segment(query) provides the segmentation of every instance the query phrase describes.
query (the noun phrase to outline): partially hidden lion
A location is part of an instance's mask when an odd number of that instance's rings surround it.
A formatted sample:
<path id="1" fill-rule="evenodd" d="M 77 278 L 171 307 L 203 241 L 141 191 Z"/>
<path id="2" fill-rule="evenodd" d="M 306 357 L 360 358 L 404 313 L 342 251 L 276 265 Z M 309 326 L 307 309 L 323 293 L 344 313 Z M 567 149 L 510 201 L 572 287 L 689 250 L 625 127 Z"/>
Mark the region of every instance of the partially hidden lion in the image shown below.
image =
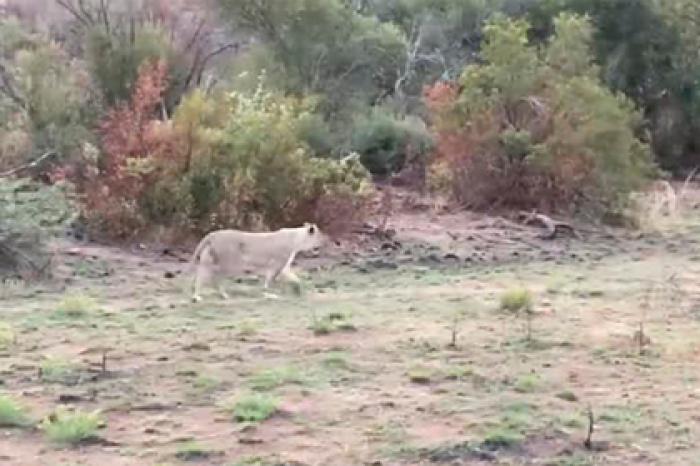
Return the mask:
<path id="1" fill-rule="evenodd" d="M 247 274 L 264 275 L 265 296 L 275 297 L 267 292 L 271 283 L 280 275 L 300 288 L 300 280 L 291 270 L 291 265 L 298 252 L 312 250 L 324 246 L 330 240 L 315 224 L 305 223 L 302 227 L 286 228 L 268 232 L 249 232 L 230 229 L 224 229 L 211 232 L 204 237 L 197 246 L 193 254 L 194 279 L 192 300 L 196 302 L 201 301 L 200 291 L 204 284 L 213 281 L 223 299 L 230 299 L 220 281 L 225 277 L 239 277 Z"/>

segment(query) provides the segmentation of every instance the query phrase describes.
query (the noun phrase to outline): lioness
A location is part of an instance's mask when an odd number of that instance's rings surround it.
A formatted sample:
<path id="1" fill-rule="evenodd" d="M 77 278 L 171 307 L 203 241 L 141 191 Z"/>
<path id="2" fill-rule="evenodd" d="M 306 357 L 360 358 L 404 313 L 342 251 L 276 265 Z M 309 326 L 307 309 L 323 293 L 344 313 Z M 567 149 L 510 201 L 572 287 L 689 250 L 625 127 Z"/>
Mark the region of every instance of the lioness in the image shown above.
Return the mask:
<path id="1" fill-rule="evenodd" d="M 227 229 L 210 232 L 200 241 L 193 254 L 192 263 L 195 268 L 195 274 L 192 299 L 195 303 L 201 300 L 200 289 L 205 282 L 212 280 L 216 283 L 220 295 L 225 299 L 229 298 L 220 281 L 223 276 L 240 276 L 249 273 L 265 275 L 264 287 L 268 296 L 274 296 L 267 293 L 270 283 L 280 275 L 292 282 L 298 287 L 300 283 L 299 278 L 289 269 L 297 253 L 301 251 L 316 249 L 324 245 L 328 239 L 315 224 L 305 223 L 302 227 L 284 228 L 270 232 L 249 232 Z"/>

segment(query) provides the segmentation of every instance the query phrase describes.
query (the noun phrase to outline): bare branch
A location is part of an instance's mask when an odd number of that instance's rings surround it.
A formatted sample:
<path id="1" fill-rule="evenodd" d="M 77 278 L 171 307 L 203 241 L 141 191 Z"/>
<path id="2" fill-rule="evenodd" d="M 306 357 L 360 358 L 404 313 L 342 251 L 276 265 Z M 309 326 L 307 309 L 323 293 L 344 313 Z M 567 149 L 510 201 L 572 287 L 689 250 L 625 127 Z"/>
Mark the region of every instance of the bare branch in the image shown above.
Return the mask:
<path id="1" fill-rule="evenodd" d="M 57 4 L 63 8 L 71 14 L 75 19 L 81 23 L 86 26 L 91 26 L 92 22 L 87 18 L 84 17 L 79 9 L 69 0 L 55 0 Z"/>
<path id="2" fill-rule="evenodd" d="M 30 162 L 10 170 L 4 172 L 0 172 L 0 177 L 6 177 L 14 175 L 22 171 L 27 169 L 34 168 L 42 162 L 47 159 L 51 156 L 57 155 L 56 151 L 48 151 L 36 159 Z"/>

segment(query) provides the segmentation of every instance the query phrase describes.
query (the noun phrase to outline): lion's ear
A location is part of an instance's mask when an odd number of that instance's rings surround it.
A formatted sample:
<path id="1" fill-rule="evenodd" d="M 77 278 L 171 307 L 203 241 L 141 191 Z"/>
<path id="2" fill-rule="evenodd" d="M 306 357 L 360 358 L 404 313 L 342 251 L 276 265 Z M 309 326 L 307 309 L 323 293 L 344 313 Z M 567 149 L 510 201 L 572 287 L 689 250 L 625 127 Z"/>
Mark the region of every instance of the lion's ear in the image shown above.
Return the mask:
<path id="1" fill-rule="evenodd" d="M 311 235 L 315 234 L 316 230 L 315 225 L 314 226 L 313 224 L 308 226 L 308 233 Z"/>

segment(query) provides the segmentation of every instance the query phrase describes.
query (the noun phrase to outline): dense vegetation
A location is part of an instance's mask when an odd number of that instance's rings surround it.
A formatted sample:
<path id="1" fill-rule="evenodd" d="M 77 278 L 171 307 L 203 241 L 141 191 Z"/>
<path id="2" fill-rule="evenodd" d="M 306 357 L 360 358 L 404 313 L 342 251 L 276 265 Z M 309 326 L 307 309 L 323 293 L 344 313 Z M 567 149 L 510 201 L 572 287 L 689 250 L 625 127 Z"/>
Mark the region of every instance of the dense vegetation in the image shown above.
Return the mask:
<path id="1" fill-rule="evenodd" d="M 272 228 L 312 219 L 338 234 L 364 215 L 371 189 L 370 174 L 383 176 L 418 167 L 429 188 L 447 193 L 467 207 L 483 208 L 495 205 L 598 215 L 622 207 L 629 192 L 642 186 L 657 166 L 678 173 L 696 166 L 700 118 L 700 8 L 691 0 L 312 0 L 125 1 L 17 0 L 8 2 L 0 22 L 0 173 L 4 192 L 15 190 L 12 178 L 22 175 L 47 184 L 70 182 L 81 196 L 82 218 L 94 232 L 116 240 L 163 231 L 185 236 L 221 227 Z"/>

